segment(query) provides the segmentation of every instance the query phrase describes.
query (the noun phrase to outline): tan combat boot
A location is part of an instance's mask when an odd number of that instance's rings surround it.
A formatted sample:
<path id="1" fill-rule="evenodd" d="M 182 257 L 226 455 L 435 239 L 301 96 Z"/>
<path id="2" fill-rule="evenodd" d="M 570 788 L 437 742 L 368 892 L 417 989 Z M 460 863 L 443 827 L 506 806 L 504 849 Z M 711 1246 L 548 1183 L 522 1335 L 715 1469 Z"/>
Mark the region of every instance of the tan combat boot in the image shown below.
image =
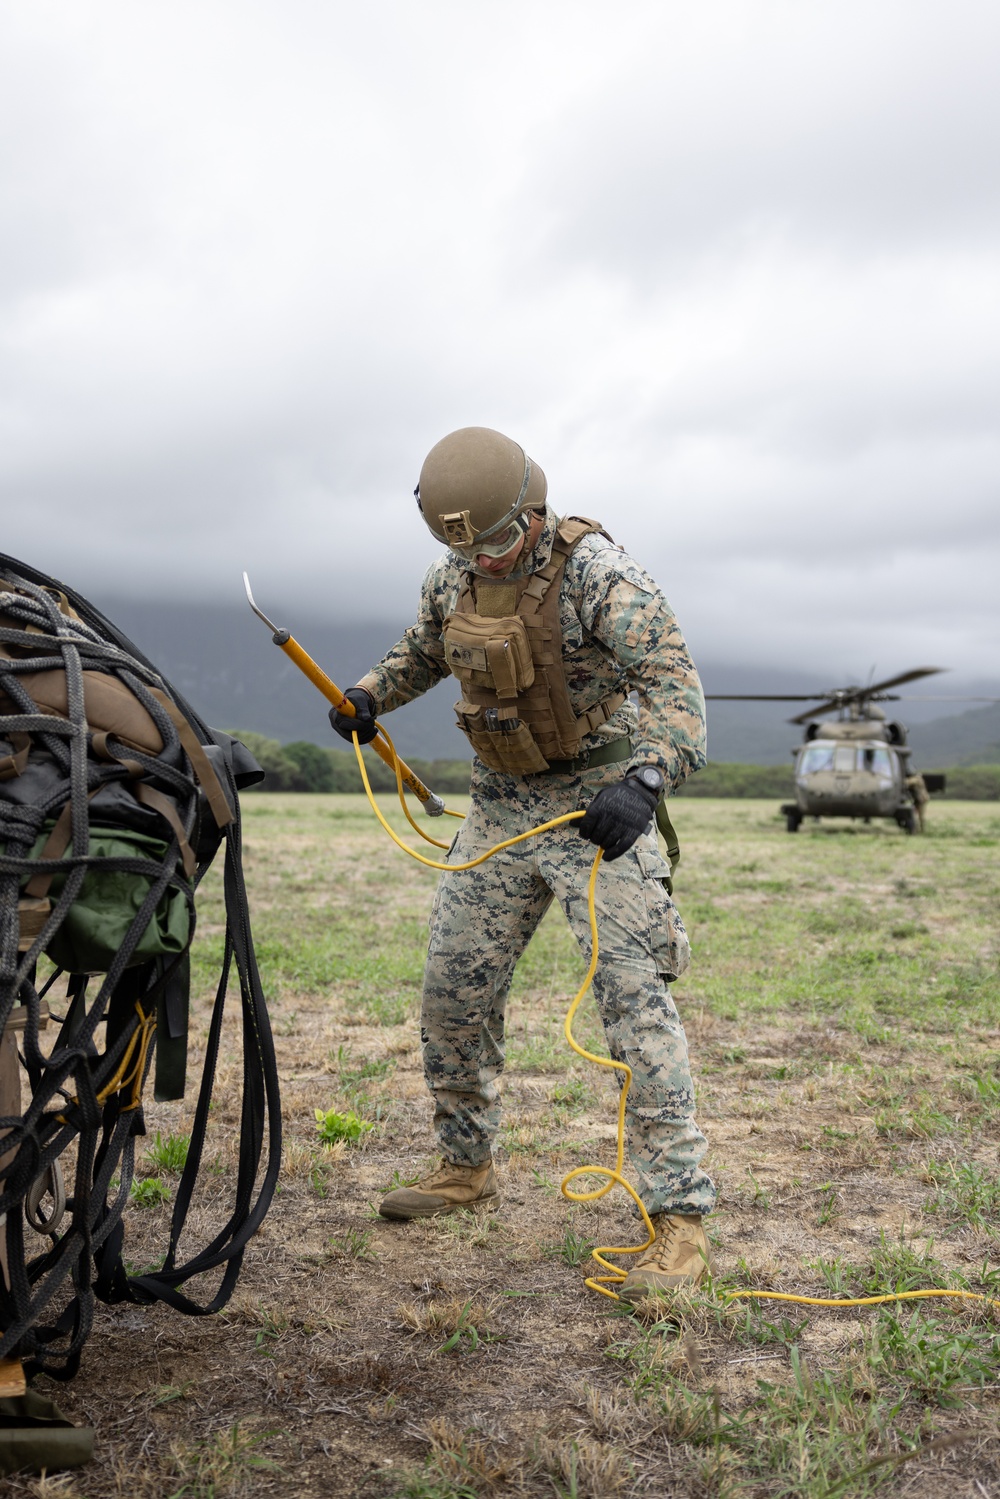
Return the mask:
<path id="1" fill-rule="evenodd" d="M 710 1270 L 709 1245 L 700 1216 L 674 1215 L 660 1213 L 651 1219 L 656 1236 L 654 1243 L 646 1250 L 618 1290 L 618 1294 L 623 1300 L 634 1302 L 646 1295 L 671 1292 L 679 1288 L 696 1286 Z"/>
<path id="2" fill-rule="evenodd" d="M 442 1160 L 437 1169 L 414 1185 L 392 1191 L 383 1200 L 379 1208 L 380 1216 L 396 1220 L 406 1220 L 445 1214 L 464 1207 L 472 1207 L 488 1203 L 497 1198 L 498 1188 L 492 1160 L 479 1167 L 455 1164 Z"/>

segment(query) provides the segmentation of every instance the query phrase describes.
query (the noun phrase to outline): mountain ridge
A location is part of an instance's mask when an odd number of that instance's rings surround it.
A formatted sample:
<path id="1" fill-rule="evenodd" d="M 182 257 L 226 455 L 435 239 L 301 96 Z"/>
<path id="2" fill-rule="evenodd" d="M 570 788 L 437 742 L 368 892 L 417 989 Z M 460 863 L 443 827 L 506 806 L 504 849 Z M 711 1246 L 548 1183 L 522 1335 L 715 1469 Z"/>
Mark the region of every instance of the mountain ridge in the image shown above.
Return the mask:
<path id="1" fill-rule="evenodd" d="M 327 721 L 327 704 L 292 662 L 272 644 L 266 629 L 245 606 L 101 598 L 100 609 L 123 629 L 202 715 L 219 728 L 252 730 L 285 743 L 302 739 L 321 744 L 336 743 Z M 266 603 L 267 612 L 279 625 L 294 619 L 296 639 L 342 688 L 352 685 L 399 639 L 410 620 L 408 613 L 346 623 L 300 614 L 294 603 L 283 612 L 280 601 Z M 709 702 L 708 711 L 710 760 L 764 765 L 789 763 L 802 731 L 786 721 L 795 711 L 795 704 L 771 702 Z M 1000 704 L 930 719 L 910 729 L 916 764 L 925 768 L 1000 762 Z M 429 693 L 389 716 L 391 732 L 405 754 L 428 759 L 469 758 L 469 747 L 454 722 L 455 683 L 448 678 Z M 747 667 L 701 659 L 699 665 L 706 692 L 813 693 L 824 690 L 815 673 L 763 666 Z M 899 703 L 898 715 L 913 725 L 915 704 Z M 926 719 L 929 703 L 917 710 Z"/>

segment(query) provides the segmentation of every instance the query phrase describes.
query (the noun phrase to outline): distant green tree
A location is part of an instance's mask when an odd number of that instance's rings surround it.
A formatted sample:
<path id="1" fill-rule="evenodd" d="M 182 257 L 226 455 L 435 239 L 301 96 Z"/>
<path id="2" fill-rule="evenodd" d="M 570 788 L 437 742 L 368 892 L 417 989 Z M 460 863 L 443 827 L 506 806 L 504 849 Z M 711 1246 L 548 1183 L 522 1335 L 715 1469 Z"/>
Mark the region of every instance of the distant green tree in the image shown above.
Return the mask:
<path id="1" fill-rule="evenodd" d="M 265 779 L 257 789 L 273 791 L 295 790 L 294 784 L 299 775 L 299 769 L 294 760 L 290 759 L 278 741 L 252 731 L 228 730 L 228 732 L 240 740 L 257 760 L 265 772 Z"/>
<path id="2" fill-rule="evenodd" d="M 945 771 L 946 781 L 945 798 L 955 800 L 992 801 L 1000 800 L 1000 765 L 989 764 L 961 766 Z"/>
<path id="3" fill-rule="evenodd" d="M 304 740 L 285 745 L 252 731 L 230 731 L 245 744 L 267 773 L 261 789 L 276 791 L 359 793 L 364 790 L 353 750 L 321 747 Z M 720 762 L 711 764 L 684 783 L 678 794 L 685 796 L 731 798 L 788 798 L 794 795 L 793 767 Z M 947 798 L 957 800 L 1000 801 L 1000 765 L 987 764 L 947 769 Z M 410 758 L 408 767 L 432 790 L 442 796 L 468 794 L 472 762 L 464 760 L 430 760 Z M 395 775 L 371 749 L 363 753 L 371 788 L 380 795 L 395 791 Z"/>
<path id="4" fill-rule="evenodd" d="M 432 790 L 439 794 L 468 794 L 472 761 L 452 760 L 440 760 L 430 761 L 419 758 L 408 758 L 406 762 L 411 770 Z M 341 792 L 362 792 L 363 786 L 353 750 L 328 749 L 324 751 L 332 767 L 334 783 L 331 789 Z M 373 751 L 367 750 L 365 754 L 365 766 L 372 789 L 380 794 L 394 791 L 396 786 L 395 775 Z"/>
<path id="5" fill-rule="evenodd" d="M 354 750 L 326 749 L 325 753 L 331 766 L 334 790 L 343 793 L 363 793 L 363 786 Z M 366 770 L 374 791 L 384 791 L 392 789 L 395 785 L 395 778 L 373 752 L 369 751 L 365 753 Z"/>
<path id="6" fill-rule="evenodd" d="M 748 764 L 718 762 L 710 764 L 684 783 L 678 794 L 686 796 L 710 798 L 778 798 L 794 795 L 794 779 L 791 766 L 763 766 Z"/>
<path id="7" fill-rule="evenodd" d="M 325 793 L 335 791 L 333 767 L 327 751 L 308 741 L 294 741 L 284 747 L 284 755 L 293 762 L 298 772 L 295 783 L 290 789 L 308 792 Z"/>

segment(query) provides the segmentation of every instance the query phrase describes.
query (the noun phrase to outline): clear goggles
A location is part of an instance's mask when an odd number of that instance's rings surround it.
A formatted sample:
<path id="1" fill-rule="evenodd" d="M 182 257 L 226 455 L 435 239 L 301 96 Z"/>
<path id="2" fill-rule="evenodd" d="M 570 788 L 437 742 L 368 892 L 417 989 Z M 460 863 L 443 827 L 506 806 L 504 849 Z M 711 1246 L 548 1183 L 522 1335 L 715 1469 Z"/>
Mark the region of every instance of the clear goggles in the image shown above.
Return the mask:
<path id="1" fill-rule="evenodd" d="M 466 557 L 473 558 L 483 555 L 492 558 L 499 558 L 512 550 L 526 533 L 530 526 L 530 517 L 523 515 L 517 517 L 512 523 L 487 541 L 476 541 L 469 545 L 458 546 L 450 542 L 451 549 Z"/>

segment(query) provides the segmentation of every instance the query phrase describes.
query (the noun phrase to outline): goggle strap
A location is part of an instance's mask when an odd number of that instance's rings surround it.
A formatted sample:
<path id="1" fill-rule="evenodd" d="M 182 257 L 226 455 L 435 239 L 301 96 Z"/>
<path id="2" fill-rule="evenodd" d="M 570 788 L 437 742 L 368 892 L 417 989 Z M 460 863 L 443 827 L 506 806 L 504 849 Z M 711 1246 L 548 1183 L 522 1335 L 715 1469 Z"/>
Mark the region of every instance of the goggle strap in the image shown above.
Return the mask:
<path id="1" fill-rule="evenodd" d="M 490 528 L 477 534 L 476 543 L 488 541 L 490 537 L 500 532 L 515 519 L 527 493 L 532 471 L 531 462 L 526 453 L 524 457 L 525 465 L 523 481 L 518 495 L 513 505 L 504 517 Z"/>

